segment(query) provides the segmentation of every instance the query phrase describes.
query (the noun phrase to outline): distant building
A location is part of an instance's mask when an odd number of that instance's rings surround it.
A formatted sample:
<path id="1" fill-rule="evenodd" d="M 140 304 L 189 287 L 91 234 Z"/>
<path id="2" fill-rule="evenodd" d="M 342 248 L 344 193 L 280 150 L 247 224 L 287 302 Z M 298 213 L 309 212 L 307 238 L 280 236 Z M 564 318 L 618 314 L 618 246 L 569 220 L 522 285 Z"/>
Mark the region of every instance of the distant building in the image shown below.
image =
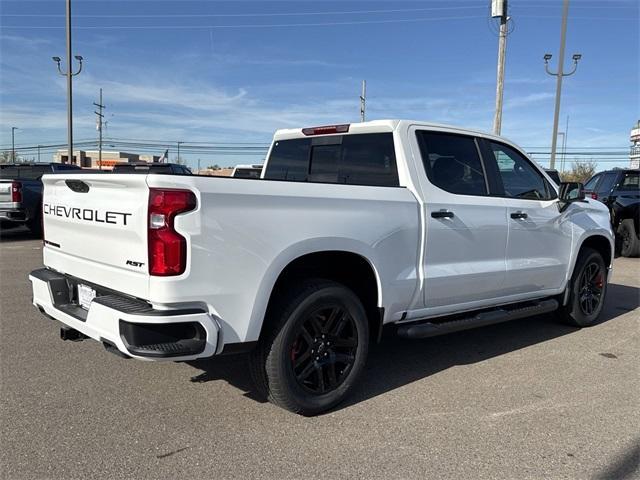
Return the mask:
<path id="1" fill-rule="evenodd" d="M 121 163 L 143 163 L 158 162 L 161 156 L 114 151 L 108 151 L 102 150 L 102 169 L 112 169 L 114 165 Z M 74 151 L 73 157 L 71 162 L 69 162 L 68 153 L 67 149 L 62 149 L 53 154 L 53 161 L 61 163 L 71 163 L 86 168 L 92 168 L 96 169 L 100 168 L 98 157 L 100 152 L 96 150 L 91 151 L 79 150 Z"/>
<path id="2" fill-rule="evenodd" d="M 637 124 L 633 127 L 630 133 L 630 142 L 633 144 L 630 148 L 630 168 L 640 168 L 640 120 L 638 120 Z"/>
<path id="3" fill-rule="evenodd" d="M 228 168 L 211 169 L 207 168 L 207 169 L 194 170 L 194 174 L 195 173 L 199 175 L 216 176 L 227 176 L 227 177 L 232 175 L 234 169 L 231 167 Z"/>

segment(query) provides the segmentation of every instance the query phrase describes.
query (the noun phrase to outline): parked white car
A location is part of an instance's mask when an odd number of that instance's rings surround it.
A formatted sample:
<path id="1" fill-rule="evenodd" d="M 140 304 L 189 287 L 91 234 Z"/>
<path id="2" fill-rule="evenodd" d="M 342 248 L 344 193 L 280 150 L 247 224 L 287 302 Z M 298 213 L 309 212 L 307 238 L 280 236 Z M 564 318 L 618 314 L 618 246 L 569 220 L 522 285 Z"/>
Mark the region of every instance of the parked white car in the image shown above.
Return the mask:
<path id="1" fill-rule="evenodd" d="M 582 195 L 580 184 L 562 184 L 559 189 L 513 142 L 485 133 L 414 121 L 386 120 L 363 123 L 276 131 L 260 181 L 217 177 L 157 175 L 55 175 L 44 177 L 44 268 L 31 273 L 34 304 L 46 315 L 63 323 L 62 338 L 76 340 L 91 337 L 120 355 L 148 360 L 187 360 L 250 350 L 253 377 L 259 389 L 273 402 L 289 410 L 307 415 L 322 412 L 344 399 L 363 370 L 370 341 L 379 340 L 383 325 L 394 324 L 399 336 L 421 338 L 557 310 L 563 319 L 579 327 L 594 324 L 601 312 L 612 265 L 613 240 L 607 207 Z"/>

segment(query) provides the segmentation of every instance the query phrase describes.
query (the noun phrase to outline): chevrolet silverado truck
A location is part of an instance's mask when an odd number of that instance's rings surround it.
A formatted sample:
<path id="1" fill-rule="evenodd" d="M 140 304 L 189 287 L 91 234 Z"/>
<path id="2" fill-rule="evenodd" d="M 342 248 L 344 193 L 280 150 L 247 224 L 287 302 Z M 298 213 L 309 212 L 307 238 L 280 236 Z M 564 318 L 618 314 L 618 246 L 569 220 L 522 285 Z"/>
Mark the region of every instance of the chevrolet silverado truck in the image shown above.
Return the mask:
<path id="1" fill-rule="evenodd" d="M 41 225 L 41 207 L 43 186 L 41 178 L 44 174 L 77 171 L 81 170 L 78 166 L 58 163 L 13 163 L 0 165 L 0 227 L 5 228 L 11 228 L 25 225 L 33 233 L 40 233 Z"/>
<path id="2" fill-rule="evenodd" d="M 512 142 L 486 133 L 413 121 L 383 120 L 360 123 L 276 131 L 260 180 L 220 177 L 124 174 L 44 176 L 44 268 L 31 272 L 34 305 L 48 317 L 62 322 L 61 337 L 69 340 L 94 339 L 116 354 L 137 359 L 187 361 L 230 353 L 248 352 L 256 388 L 275 404 L 306 416 L 321 413 L 343 400 L 362 373 L 370 342 L 378 341 L 386 324 L 406 339 L 418 339 L 555 311 L 562 319 L 582 328 L 594 324 L 601 313 L 611 271 L 614 245 L 608 210 L 602 203 L 584 197 L 581 184 L 556 184 Z"/>

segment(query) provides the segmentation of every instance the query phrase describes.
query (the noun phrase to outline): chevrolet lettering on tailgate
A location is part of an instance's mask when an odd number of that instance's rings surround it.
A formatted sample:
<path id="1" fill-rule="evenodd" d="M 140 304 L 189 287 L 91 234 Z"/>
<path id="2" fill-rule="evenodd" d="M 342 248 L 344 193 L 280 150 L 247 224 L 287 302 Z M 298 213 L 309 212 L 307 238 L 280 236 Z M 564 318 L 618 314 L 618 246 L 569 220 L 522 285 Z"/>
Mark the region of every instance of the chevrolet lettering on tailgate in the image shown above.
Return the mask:
<path id="1" fill-rule="evenodd" d="M 43 214 L 61 217 L 93 222 L 114 224 L 127 226 L 127 218 L 133 214 L 114 211 L 100 211 L 95 209 L 74 207 L 69 207 L 62 205 L 55 205 L 43 203 Z"/>

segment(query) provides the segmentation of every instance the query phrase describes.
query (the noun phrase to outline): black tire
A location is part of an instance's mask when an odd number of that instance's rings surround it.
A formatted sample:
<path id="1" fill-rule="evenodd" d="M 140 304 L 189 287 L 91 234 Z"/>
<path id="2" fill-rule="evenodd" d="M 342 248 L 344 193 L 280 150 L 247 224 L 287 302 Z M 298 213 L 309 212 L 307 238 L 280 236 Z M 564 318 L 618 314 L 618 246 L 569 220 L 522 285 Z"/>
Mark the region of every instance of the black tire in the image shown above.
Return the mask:
<path id="1" fill-rule="evenodd" d="M 26 222 L 26 225 L 30 232 L 32 234 L 36 236 L 41 236 L 42 232 L 42 221 L 40 212 L 36 210 L 35 215 Z"/>
<path id="2" fill-rule="evenodd" d="M 620 254 L 625 257 L 636 257 L 640 255 L 640 241 L 635 231 L 633 219 L 625 219 L 620 224 L 618 228 L 618 235 L 620 238 Z"/>
<path id="3" fill-rule="evenodd" d="M 251 356 L 251 366 L 252 376 L 259 390 L 273 403 L 292 412 L 307 415 L 315 415 L 327 410 L 341 402 L 348 394 L 363 370 L 368 352 L 369 331 L 366 313 L 359 299 L 350 289 L 339 283 L 322 279 L 310 279 L 290 286 L 270 307 L 265 332 Z"/>
<path id="4" fill-rule="evenodd" d="M 37 221 L 35 220 L 30 221 L 26 223 L 26 225 L 29 231 L 32 235 L 40 237 L 42 234 L 42 226 L 39 219 Z"/>
<path id="5" fill-rule="evenodd" d="M 607 291 L 607 270 L 602 255 L 596 250 L 589 248 L 583 248 L 579 253 L 571 280 L 568 286 L 569 290 L 569 298 L 566 306 L 561 307 L 559 311 L 560 318 L 565 322 L 578 327 L 587 327 L 595 324 L 602 311 Z"/>

